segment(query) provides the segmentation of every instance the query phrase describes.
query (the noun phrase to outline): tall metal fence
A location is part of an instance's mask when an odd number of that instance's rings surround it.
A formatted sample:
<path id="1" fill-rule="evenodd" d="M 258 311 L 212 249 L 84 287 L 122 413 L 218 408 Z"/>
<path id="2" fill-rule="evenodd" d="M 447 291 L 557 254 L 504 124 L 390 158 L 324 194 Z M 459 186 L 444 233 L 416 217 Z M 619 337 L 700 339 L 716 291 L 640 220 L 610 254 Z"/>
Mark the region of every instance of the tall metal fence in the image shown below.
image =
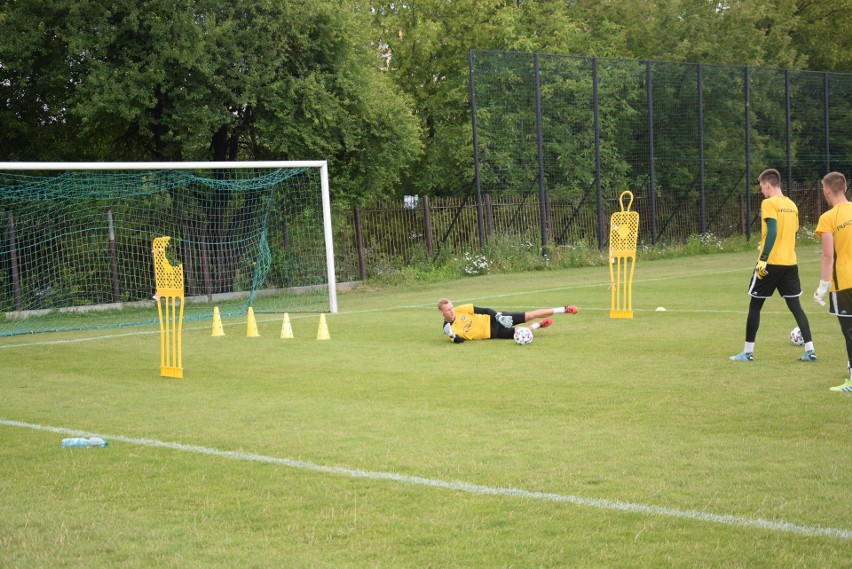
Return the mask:
<path id="1" fill-rule="evenodd" d="M 709 233 L 722 237 L 759 230 L 757 175 L 766 167 L 781 171 L 785 192 L 798 203 L 803 223 L 813 223 L 823 206 L 817 182 L 830 170 L 852 173 L 852 75 L 738 66 L 726 66 L 471 50 L 469 58 L 477 205 L 481 207 L 485 196 L 537 196 L 542 249 L 569 243 L 579 235 L 588 236 L 590 218 L 598 247 L 606 247 L 608 220 L 620 192 L 632 190 L 641 221 L 640 241 L 652 244 L 681 240 L 690 235 Z M 479 214 L 477 229 L 481 245 L 487 238 L 486 216 Z"/>
<path id="2" fill-rule="evenodd" d="M 480 250 L 478 227 L 481 218 L 486 242 L 496 238 L 507 240 L 517 246 L 539 250 L 542 218 L 549 240 L 555 246 L 596 247 L 598 242 L 598 216 L 593 208 L 579 206 L 565 199 L 545 199 L 543 209 L 538 193 L 517 194 L 499 193 L 494 195 L 482 194 L 481 208 L 474 196 L 429 198 L 422 195 L 414 206 L 387 202 L 349 209 L 335 209 L 333 217 L 335 256 L 338 279 L 344 281 L 360 280 L 398 270 L 419 261 L 430 262 L 443 252 L 456 256 Z M 699 214 L 696 200 L 687 200 L 672 208 L 672 202 L 664 197 L 656 200 L 656 211 L 661 232 L 669 242 L 681 242 L 698 233 L 692 229 Z M 803 223 L 813 223 L 826 207 L 821 192 L 813 185 L 794 184 L 788 195 L 797 203 Z M 748 223 L 746 216 L 746 200 L 741 196 L 732 205 L 717 212 L 710 225 L 727 231 L 713 231 L 718 235 L 745 234 Z M 641 195 L 634 199 L 633 210 L 638 211 L 645 226 L 652 213 L 648 199 Z M 620 208 L 618 197 L 607 195 L 602 202 L 607 224 L 611 214 Z M 749 198 L 752 215 L 759 210 L 760 194 L 750 194 Z"/>
<path id="3" fill-rule="evenodd" d="M 361 280 L 386 272 L 392 272 L 418 261 L 429 263 L 442 253 L 457 255 L 479 251 L 478 222 L 481 217 L 487 240 L 500 236 L 521 247 L 537 248 L 540 234 L 540 203 L 538 195 L 500 195 L 492 197 L 485 194 L 478 205 L 474 196 L 428 198 L 424 196 L 407 207 L 400 203 L 378 203 L 351 209 L 336 209 L 333 216 L 335 264 L 339 280 Z M 585 212 L 573 210 L 564 203 L 545 203 L 546 217 L 553 232 L 572 243 L 593 243 L 596 221 Z"/>

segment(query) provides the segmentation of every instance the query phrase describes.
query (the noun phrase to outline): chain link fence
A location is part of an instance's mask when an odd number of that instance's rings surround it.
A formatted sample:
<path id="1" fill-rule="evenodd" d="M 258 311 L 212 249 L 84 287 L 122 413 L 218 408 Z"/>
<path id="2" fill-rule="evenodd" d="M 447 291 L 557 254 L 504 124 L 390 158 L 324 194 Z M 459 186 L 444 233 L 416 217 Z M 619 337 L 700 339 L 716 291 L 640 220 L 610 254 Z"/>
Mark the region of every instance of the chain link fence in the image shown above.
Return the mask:
<path id="1" fill-rule="evenodd" d="M 852 161 L 852 75 L 737 66 L 721 66 L 506 52 L 470 51 L 469 58 L 477 196 L 537 196 L 542 204 L 540 219 L 542 247 L 564 245 L 587 231 L 587 218 L 595 219 L 595 244 L 606 247 L 609 215 L 617 209 L 617 196 L 626 189 L 635 193 L 634 209 L 641 213 L 640 240 L 645 243 L 680 241 L 691 235 L 709 233 L 722 237 L 759 230 L 759 189 L 755 179 L 763 169 L 772 167 L 781 171 L 785 192 L 798 203 L 803 223 L 814 223 L 823 206 L 817 183 L 826 172 L 836 170 L 849 174 Z M 547 213 L 557 210 L 574 212 L 561 220 Z"/>
<path id="2" fill-rule="evenodd" d="M 833 169 L 852 176 L 852 75 L 738 66 L 721 66 L 506 52 L 470 51 L 469 55 L 475 184 L 457 197 L 413 197 L 408 202 L 376 204 L 356 209 L 337 209 L 334 216 L 336 261 L 340 280 L 357 280 L 437 258 L 444 251 L 456 256 L 480 250 L 493 239 L 505 239 L 546 252 L 557 247 L 607 248 L 610 215 L 620 209 L 619 196 L 626 189 L 634 194 L 632 209 L 640 213 L 639 241 L 643 246 L 685 242 L 690 236 L 709 234 L 722 238 L 738 235 L 750 237 L 760 229 L 758 174 L 767 167 L 781 171 L 785 193 L 797 203 L 802 224 L 814 224 L 826 207 L 818 184 L 822 176 Z"/>

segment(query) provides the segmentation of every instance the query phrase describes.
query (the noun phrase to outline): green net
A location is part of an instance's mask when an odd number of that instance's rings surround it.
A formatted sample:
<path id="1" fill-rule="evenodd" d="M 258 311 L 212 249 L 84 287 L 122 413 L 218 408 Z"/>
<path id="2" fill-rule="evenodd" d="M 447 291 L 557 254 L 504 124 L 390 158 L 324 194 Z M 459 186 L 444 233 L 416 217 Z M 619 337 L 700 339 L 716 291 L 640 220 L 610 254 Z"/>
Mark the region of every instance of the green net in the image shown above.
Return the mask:
<path id="1" fill-rule="evenodd" d="M 172 237 L 167 253 L 172 264 L 184 264 L 187 321 L 210 319 L 215 305 L 223 316 L 244 316 L 249 305 L 257 312 L 315 312 L 331 310 L 320 167 L 250 167 L 203 170 L 97 170 L 15 171 L 6 164 L 0 170 L 0 326 L 0 336 L 39 332 L 157 324 L 158 318 L 153 296 L 156 289 L 151 249 L 153 238 L 166 235 Z"/>

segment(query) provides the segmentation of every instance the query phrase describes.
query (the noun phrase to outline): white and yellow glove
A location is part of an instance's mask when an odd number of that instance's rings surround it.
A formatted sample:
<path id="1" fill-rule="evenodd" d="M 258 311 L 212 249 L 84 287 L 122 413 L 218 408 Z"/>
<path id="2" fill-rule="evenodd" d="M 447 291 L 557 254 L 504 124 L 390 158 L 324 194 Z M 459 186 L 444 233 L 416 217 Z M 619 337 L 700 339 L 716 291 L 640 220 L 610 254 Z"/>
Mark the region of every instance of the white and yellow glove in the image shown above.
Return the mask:
<path id="1" fill-rule="evenodd" d="M 454 343 L 463 343 L 464 339 L 458 336 L 457 335 L 452 328 L 452 324 L 448 322 L 444 324 L 443 329 L 444 334 L 448 336 Z"/>
<path id="2" fill-rule="evenodd" d="M 813 297 L 815 301 L 822 306 L 826 306 L 826 302 L 823 300 L 828 291 L 830 287 L 830 281 L 820 280 L 819 285 L 815 292 Z"/>
<path id="3" fill-rule="evenodd" d="M 767 275 L 768 273 L 766 260 L 759 260 L 756 264 L 755 269 L 755 273 L 758 279 L 761 279 Z"/>

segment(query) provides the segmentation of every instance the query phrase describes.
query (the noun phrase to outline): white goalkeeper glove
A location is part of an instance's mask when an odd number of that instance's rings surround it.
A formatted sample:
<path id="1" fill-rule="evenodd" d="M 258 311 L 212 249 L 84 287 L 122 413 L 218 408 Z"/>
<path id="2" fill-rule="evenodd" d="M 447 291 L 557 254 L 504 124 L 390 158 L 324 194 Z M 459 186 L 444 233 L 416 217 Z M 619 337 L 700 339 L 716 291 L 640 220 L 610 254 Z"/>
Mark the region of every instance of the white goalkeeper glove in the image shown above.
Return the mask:
<path id="1" fill-rule="evenodd" d="M 501 312 L 497 312 L 496 316 L 496 320 L 497 320 L 499 324 L 505 328 L 513 328 L 513 320 L 511 316 L 505 315 Z"/>
<path id="2" fill-rule="evenodd" d="M 444 326 L 443 328 L 444 334 L 448 336 L 451 340 L 455 340 L 456 336 L 455 332 L 453 331 L 451 323 L 447 322 Z"/>
<path id="3" fill-rule="evenodd" d="M 829 289 L 830 285 L 830 281 L 820 280 L 819 285 L 815 292 L 813 297 L 815 301 L 822 306 L 826 306 L 826 302 L 823 300 Z"/>
<path id="4" fill-rule="evenodd" d="M 444 334 L 448 336 L 454 343 L 463 343 L 464 339 L 456 334 L 452 328 L 452 323 L 445 323 L 443 328 Z"/>

